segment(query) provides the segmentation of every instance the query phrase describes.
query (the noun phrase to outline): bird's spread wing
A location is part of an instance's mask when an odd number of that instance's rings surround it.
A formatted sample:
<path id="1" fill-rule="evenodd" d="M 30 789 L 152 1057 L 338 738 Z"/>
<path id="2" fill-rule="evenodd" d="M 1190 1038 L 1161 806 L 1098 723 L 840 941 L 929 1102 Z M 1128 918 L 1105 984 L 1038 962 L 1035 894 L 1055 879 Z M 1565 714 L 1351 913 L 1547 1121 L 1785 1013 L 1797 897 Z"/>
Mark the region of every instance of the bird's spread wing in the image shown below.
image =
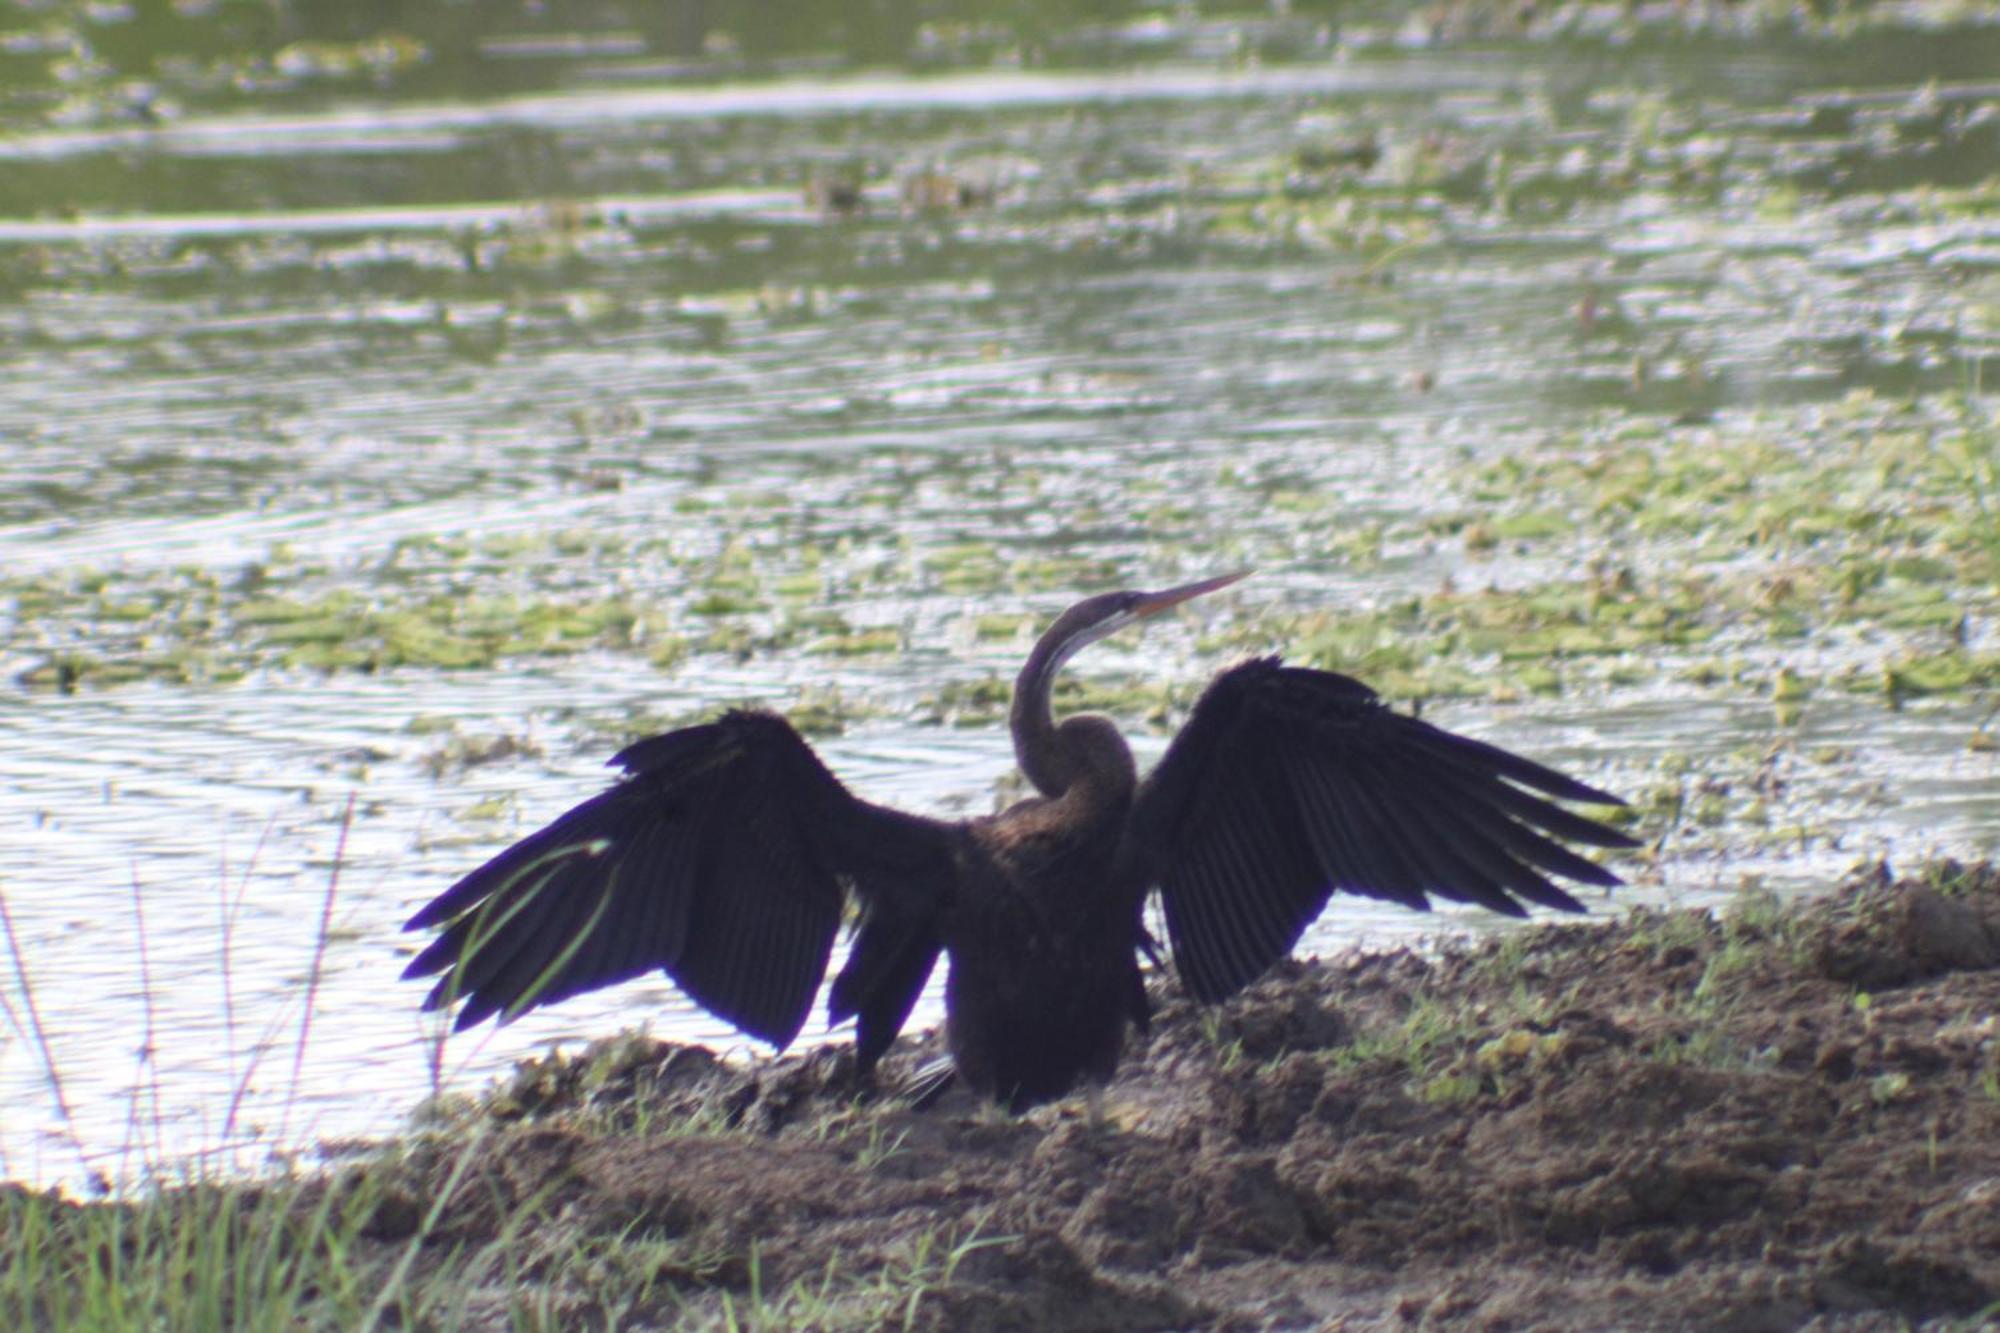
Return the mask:
<path id="1" fill-rule="evenodd" d="M 937 899 L 914 903 L 908 895 L 877 895 L 865 904 L 846 964 L 834 981 L 829 998 L 829 1023 L 838 1024 L 851 1016 L 856 1019 L 856 1057 L 861 1070 L 871 1069 L 899 1033 L 931 973 L 943 946 L 936 923 Z"/>
<path id="2" fill-rule="evenodd" d="M 526 1010 L 662 968 L 698 1003 L 745 1032 L 783 1048 L 798 1034 L 824 973 L 849 882 L 884 920 L 924 919 L 919 885 L 948 863 L 947 826 L 862 802 L 847 792 L 788 723 L 773 714 L 738 710 L 716 721 L 639 741 L 613 758 L 627 777 L 471 872 L 411 919 L 409 929 L 443 928 L 405 971 L 408 977 L 442 974 L 426 1001 L 427 1009 L 460 1004 L 460 1030 L 498 1013 L 503 1022 Z M 909 1010 L 901 995 L 917 962 L 904 957 L 889 979 L 889 996 L 858 985 L 849 1011 L 872 1015 L 877 1029 L 900 1002 L 884 1047 Z"/>
<path id="3" fill-rule="evenodd" d="M 1286 667 L 1273 658 L 1248 661 L 1216 678 L 1137 795 L 1129 844 L 1160 889 L 1176 965 L 1192 993 L 1211 1002 L 1231 994 L 1288 953 L 1337 888 L 1425 910 L 1430 894 L 1524 916 L 1523 902 L 1581 911 L 1549 875 L 1609 887 L 1617 876 L 1564 847 L 1558 838 L 1601 847 L 1633 847 L 1634 840 L 1543 798 L 1621 805 L 1617 798 L 1507 751 L 1389 710 L 1366 685 L 1335 673 Z"/>

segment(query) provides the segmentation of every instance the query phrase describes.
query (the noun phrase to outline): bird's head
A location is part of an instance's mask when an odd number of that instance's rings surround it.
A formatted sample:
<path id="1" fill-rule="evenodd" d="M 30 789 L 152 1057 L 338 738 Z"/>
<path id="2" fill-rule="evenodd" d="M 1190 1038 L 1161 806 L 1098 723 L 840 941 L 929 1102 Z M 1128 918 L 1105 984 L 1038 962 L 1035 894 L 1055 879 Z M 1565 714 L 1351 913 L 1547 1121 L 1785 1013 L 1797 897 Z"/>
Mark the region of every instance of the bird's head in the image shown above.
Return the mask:
<path id="1" fill-rule="evenodd" d="M 1099 769 L 1122 772 L 1129 789 L 1132 763 L 1129 751 L 1108 719 L 1069 719 L 1059 733 L 1053 722 L 1050 701 L 1054 677 L 1063 664 L 1081 648 L 1135 623 L 1198 596 L 1223 588 L 1247 576 L 1250 571 L 1240 571 L 1159 591 L 1127 590 L 1093 596 L 1067 609 L 1039 639 L 1017 679 L 1011 718 L 1018 763 L 1035 787 L 1047 797 L 1065 793 L 1077 772 Z M 1094 742 L 1098 755 L 1077 754 L 1079 738 Z"/>
<path id="2" fill-rule="evenodd" d="M 1077 651 L 1126 627 L 1196 597 L 1213 592 L 1245 578 L 1251 571 L 1243 570 L 1158 591 L 1125 590 L 1092 596 L 1068 608 L 1041 638 L 1048 651 L 1042 656 L 1044 677 L 1052 676 Z"/>

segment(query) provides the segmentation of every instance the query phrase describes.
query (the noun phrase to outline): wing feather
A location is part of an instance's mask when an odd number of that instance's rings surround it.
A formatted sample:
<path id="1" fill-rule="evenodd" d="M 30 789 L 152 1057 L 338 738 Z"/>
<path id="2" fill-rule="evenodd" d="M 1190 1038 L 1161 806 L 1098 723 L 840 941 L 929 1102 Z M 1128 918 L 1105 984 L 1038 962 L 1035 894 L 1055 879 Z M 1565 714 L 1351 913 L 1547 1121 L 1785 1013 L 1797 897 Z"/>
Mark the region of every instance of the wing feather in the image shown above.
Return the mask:
<path id="1" fill-rule="evenodd" d="M 1216 790 L 1210 801 L 1208 835 L 1190 840 L 1188 856 L 1169 869 L 1163 899 L 1178 964 L 1198 995 L 1219 997 L 1233 992 L 1262 972 L 1272 960 L 1289 952 L 1319 907 L 1302 903 L 1290 886 L 1316 875 L 1306 834 L 1284 790 L 1267 774 L 1250 774 L 1247 781 Z M 1215 948 L 1184 950 L 1179 946 L 1184 940 L 1209 940 Z"/>
<path id="2" fill-rule="evenodd" d="M 406 977 L 442 974 L 425 1002 L 432 1009 L 459 1004 L 460 1029 L 498 1014 L 503 1023 L 532 1008 L 662 968 L 695 1001 L 742 1030 L 782 1048 L 796 1036 L 822 979 L 849 886 L 893 898 L 918 919 L 947 864 L 947 826 L 871 805 L 849 794 L 786 721 L 769 713 L 739 710 L 711 723 L 642 740 L 615 756 L 627 776 L 464 877 L 412 917 L 409 928 L 442 931 L 408 966 Z"/>
<path id="3" fill-rule="evenodd" d="M 1339 793 L 1339 830 L 1344 845 L 1340 856 L 1320 858 L 1318 867 L 1328 889 L 1339 888 L 1408 905 L 1421 904 L 1428 909 L 1424 879 L 1394 829 L 1384 827 L 1378 805 L 1362 772 L 1338 767 L 1315 755 L 1303 760 L 1319 770 L 1320 782 Z"/>
<path id="4" fill-rule="evenodd" d="M 1582 882 L 1611 888 L 1622 882 L 1615 874 L 1510 817 L 1504 806 L 1493 800 L 1488 790 L 1440 781 L 1440 786 L 1454 801 L 1455 813 L 1523 864 Z M 1625 836 L 1605 828 L 1606 835 L 1621 838 Z M 1636 845 L 1628 838 L 1618 846 Z"/>
<path id="5" fill-rule="evenodd" d="M 1377 864 L 1378 849 L 1365 835 L 1367 823 L 1349 777 L 1330 765 L 1302 752 L 1287 750 L 1283 754 L 1308 837 L 1328 887 L 1385 899 L 1419 911 L 1429 911 L 1429 902 L 1418 888 L 1404 883 Z"/>
<path id="6" fill-rule="evenodd" d="M 1489 780 L 1478 785 L 1479 794 L 1493 807 L 1523 824 L 1538 828 L 1557 837 L 1598 847 L 1615 848 L 1629 845 L 1629 839 L 1606 826 L 1540 799 L 1500 781 Z"/>
<path id="7" fill-rule="evenodd" d="M 829 1022 L 835 1025 L 851 1017 L 856 1020 L 856 1052 L 858 1065 L 865 1072 L 873 1068 L 903 1025 L 936 964 L 942 946 L 934 920 L 910 912 L 890 899 L 877 898 L 866 905 L 845 966 L 835 979 L 829 995 Z"/>
<path id="8" fill-rule="evenodd" d="M 1471 771 L 1494 774 L 1562 799 L 1596 804 L 1621 805 L 1625 803 L 1617 797 L 1515 753 L 1473 738 L 1445 731 L 1420 719 L 1406 719 L 1412 741 L 1426 751 L 1448 757 L 1455 764 Z"/>
<path id="9" fill-rule="evenodd" d="M 1512 895 L 1541 906 L 1575 912 L 1584 910 L 1581 904 L 1534 869 L 1515 858 L 1471 821 L 1432 806 L 1419 805 L 1408 812 L 1430 838 L 1464 868 L 1465 879 L 1486 885 L 1479 896 L 1467 895 L 1465 900 L 1489 905 L 1484 894 Z M 1451 887 L 1441 885 L 1438 890 L 1442 896 L 1452 897 Z"/>
<path id="10" fill-rule="evenodd" d="M 1525 903 L 1581 911 L 1581 906 L 1548 876 L 1607 886 L 1621 882 L 1615 874 L 1570 850 L 1558 839 L 1604 848 L 1633 847 L 1634 840 L 1546 798 L 1616 804 L 1618 798 L 1522 756 L 1389 710 L 1367 686 L 1338 674 L 1286 667 L 1272 657 L 1247 662 L 1217 676 L 1136 796 L 1129 847 L 1160 889 L 1176 964 L 1190 990 L 1207 1001 L 1226 997 L 1286 954 L 1336 890 L 1367 895 L 1424 910 L 1434 895 L 1521 917 Z"/>
<path id="11" fill-rule="evenodd" d="M 1428 899 L 1430 895 L 1475 902 L 1499 913 L 1517 917 L 1526 916 L 1525 909 L 1482 875 L 1462 873 L 1461 864 L 1447 854 L 1448 843 L 1428 836 L 1430 830 L 1419 814 L 1427 802 L 1423 794 L 1386 788 L 1378 775 L 1367 775 L 1375 780 L 1356 781 L 1372 841 L 1382 843 L 1418 887 L 1418 896 Z M 1483 888 L 1494 888 L 1490 893 L 1482 894 Z"/>
<path id="12" fill-rule="evenodd" d="M 1243 931 L 1228 927 L 1221 918 L 1227 904 L 1240 894 L 1240 886 L 1213 842 L 1196 844 L 1175 868 L 1175 877 L 1163 895 L 1169 938 L 1175 942 L 1176 964 L 1190 989 L 1205 998 L 1230 994 L 1261 969 Z M 1185 940 L 1207 941 L 1206 948 L 1184 950 L 1179 943 Z"/>
<path id="13" fill-rule="evenodd" d="M 448 968 L 425 1001 L 427 1008 L 447 1007 L 460 997 L 467 1001 L 459 1022 L 466 1026 L 505 1007 L 505 1002 L 490 997 L 511 988 L 503 978 L 523 950 L 536 951 L 535 941 L 572 907 L 562 889 L 568 856 L 549 860 L 531 872 L 508 880 L 504 888 L 457 920 L 410 963 L 405 976 L 428 975 Z M 587 854 L 584 845 L 567 849 L 569 857 Z M 540 963 L 523 963 L 529 971 L 538 970 Z"/>

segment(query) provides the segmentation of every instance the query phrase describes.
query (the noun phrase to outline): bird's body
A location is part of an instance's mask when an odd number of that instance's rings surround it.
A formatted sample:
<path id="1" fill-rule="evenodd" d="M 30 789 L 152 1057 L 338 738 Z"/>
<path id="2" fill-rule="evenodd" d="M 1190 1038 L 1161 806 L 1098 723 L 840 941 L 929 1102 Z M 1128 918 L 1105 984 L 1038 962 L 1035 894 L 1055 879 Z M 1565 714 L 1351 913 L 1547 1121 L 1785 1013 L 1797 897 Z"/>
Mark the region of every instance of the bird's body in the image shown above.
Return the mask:
<path id="1" fill-rule="evenodd" d="M 1144 1025 L 1148 1010 L 1137 956 L 1145 883 L 1118 859 L 1134 783 L 1129 779 L 1076 782 L 1060 798 L 1032 797 L 993 817 L 972 822 L 967 831 L 968 849 L 941 935 L 949 969 L 946 983 L 947 1043 L 962 1078 L 975 1090 L 1018 1108 L 1061 1096 L 1080 1078 L 1101 1082 L 1110 1079 L 1129 1025 Z"/>
<path id="2" fill-rule="evenodd" d="M 1054 720 L 1048 702 L 1055 672 L 1079 648 L 1138 619 L 1233 581 L 1234 575 L 1156 593 L 1110 593 L 1072 606 L 1038 642 L 1016 685 L 1012 722 L 1018 761 L 1038 793 L 993 816 L 954 823 L 897 812 L 853 797 L 782 717 L 752 709 L 636 743 L 613 759 L 629 776 L 466 876 L 412 919 L 411 928 L 444 927 L 405 975 L 442 974 L 426 1005 L 462 1004 L 460 1028 L 662 968 L 695 1000 L 736 1026 L 782 1048 L 797 1034 L 822 979 L 848 895 L 861 907 L 851 949 L 828 997 L 832 1022 L 855 1018 L 858 1061 L 869 1070 L 897 1035 L 941 954 L 947 958 L 946 1038 L 960 1077 L 975 1091 L 1016 1111 L 1111 1077 L 1129 1029 L 1148 1020 L 1139 954 L 1152 951 L 1141 909 L 1157 890 L 1182 984 L 1202 1001 L 1222 1000 L 1287 953 L 1337 888 L 1425 908 L 1432 893 L 1522 916 L 1519 900 L 1580 911 L 1548 874 L 1609 886 L 1617 877 L 1563 847 L 1555 837 L 1614 847 L 1632 840 L 1532 793 L 1612 804 L 1616 799 L 1518 756 L 1390 711 L 1364 686 L 1343 676 L 1254 659 L 1220 674 L 1144 782 L 1113 723 L 1094 716 Z"/>

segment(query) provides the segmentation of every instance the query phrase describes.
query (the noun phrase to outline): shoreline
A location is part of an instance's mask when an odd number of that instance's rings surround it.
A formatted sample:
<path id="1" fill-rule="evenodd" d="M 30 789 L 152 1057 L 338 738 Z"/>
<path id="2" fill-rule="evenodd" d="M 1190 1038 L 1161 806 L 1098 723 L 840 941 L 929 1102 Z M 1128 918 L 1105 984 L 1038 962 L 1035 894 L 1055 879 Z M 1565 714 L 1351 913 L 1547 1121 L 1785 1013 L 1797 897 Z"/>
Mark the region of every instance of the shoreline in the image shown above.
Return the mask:
<path id="1" fill-rule="evenodd" d="M 857 1084 L 845 1046 L 740 1067 L 699 1048 L 626 1034 L 522 1067 L 479 1099 L 451 1099 L 403 1138 L 379 1145 L 330 1145 L 331 1168 L 284 1181 L 207 1181 L 125 1201 L 77 1202 L 0 1185 L 0 1232 L 18 1258 L 0 1277 L 0 1310 L 18 1323 L 79 1327 L 92 1293 L 171 1313 L 144 1277 L 151 1252 L 179 1245 L 182 1262 L 285 1275 L 262 1302 L 240 1282 L 212 1313 L 241 1326 L 278 1300 L 310 1326 L 979 1328 L 1102 1329 L 1616 1325 L 1671 1328 L 1964 1327 L 2000 1313 L 2000 870 L 1941 861 L 1900 879 L 1875 866 L 1809 903 L 1746 896 L 1731 912 L 1639 911 L 1613 922 L 1555 923 L 1425 957 L 1406 949 L 1283 965 L 1230 1003 L 1203 1010 L 1157 979 L 1154 1031 L 1132 1043 L 1095 1126 L 1075 1098 L 1011 1119 L 955 1091 L 924 1112 Z M 889 1087 L 937 1052 L 933 1033 L 897 1045 L 882 1071 Z M 129 1251 L 116 1289 L 102 1258 L 108 1233 Z M 260 1260 L 266 1230 L 291 1238 Z"/>

